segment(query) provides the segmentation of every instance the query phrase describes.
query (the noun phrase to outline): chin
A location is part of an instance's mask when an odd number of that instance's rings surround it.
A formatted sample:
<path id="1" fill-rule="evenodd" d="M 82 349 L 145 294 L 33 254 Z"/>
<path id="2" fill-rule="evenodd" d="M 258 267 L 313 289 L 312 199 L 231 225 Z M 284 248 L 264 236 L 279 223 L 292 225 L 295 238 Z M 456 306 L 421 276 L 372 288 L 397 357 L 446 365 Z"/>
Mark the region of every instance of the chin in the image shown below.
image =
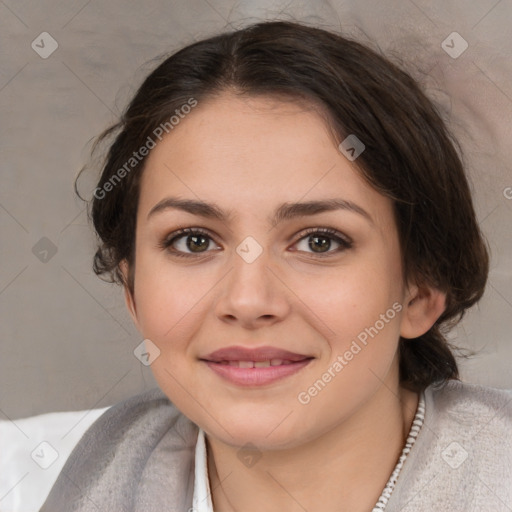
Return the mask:
<path id="1" fill-rule="evenodd" d="M 218 424 L 211 424 L 211 418 L 206 419 L 210 425 L 205 425 L 204 430 L 215 438 L 226 444 L 235 448 L 242 448 L 248 444 L 254 445 L 261 451 L 276 450 L 290 448 L 300 443 L 300 433 L 304 427 L 304 423 L 298 424 L 291 420 L 292 414 L 286 419 L 286 414 L 260 414 L 254 412 L 250 415 L 238 416 L 222 415 L 221 425 L 226 427 L 226 431 Z"/>

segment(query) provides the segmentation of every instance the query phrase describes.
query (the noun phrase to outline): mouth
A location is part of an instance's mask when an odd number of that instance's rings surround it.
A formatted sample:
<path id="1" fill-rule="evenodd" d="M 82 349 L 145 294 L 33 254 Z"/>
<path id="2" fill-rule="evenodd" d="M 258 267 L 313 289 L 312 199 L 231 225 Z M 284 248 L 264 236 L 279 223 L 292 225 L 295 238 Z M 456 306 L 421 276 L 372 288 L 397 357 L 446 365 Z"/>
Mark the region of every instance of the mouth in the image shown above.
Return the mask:
<path id="1" fill-rule="evenodd" d="M 284 365 L 289 365 L 306 360 L 312 358 L 304 358 L 304 359 L 297 361 L 279 359 L 275 359 L 259 361 L 242 361 L 234 360 L 212 361 L 207 361 L 217 364 L 223 365 L 227 365 L 232 367 L 245 368 L 262 368 L 279 366 Z"/>
<path id="2" fill-rule="evenodd" d="M 255 349 L 248 349 L 244 347 L 228 347 L 214 352 L 204 358 L 200 358 L 213 372 L 225 380 L 240 386 L 258 386 L 267 385 L 297 373 L 308 365 L 315 357 L 296 353 L 272 347 L 262 347 Z"/>

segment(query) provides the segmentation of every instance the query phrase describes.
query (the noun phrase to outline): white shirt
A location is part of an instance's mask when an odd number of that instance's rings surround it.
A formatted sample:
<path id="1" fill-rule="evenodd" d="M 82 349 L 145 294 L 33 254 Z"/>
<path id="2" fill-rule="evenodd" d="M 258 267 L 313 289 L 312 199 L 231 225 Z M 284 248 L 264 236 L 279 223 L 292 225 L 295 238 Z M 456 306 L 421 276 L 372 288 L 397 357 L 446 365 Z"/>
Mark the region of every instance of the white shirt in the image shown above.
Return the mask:
<path id="1" fill-rule="evenodd" d="M 199 430 L 195 452 L 195 478 L 193 498 L 193 509 L 188 512 L 213 512 L 213 507 L 208 477 L 207 454 L 204 432 L 200 427 Z"/>

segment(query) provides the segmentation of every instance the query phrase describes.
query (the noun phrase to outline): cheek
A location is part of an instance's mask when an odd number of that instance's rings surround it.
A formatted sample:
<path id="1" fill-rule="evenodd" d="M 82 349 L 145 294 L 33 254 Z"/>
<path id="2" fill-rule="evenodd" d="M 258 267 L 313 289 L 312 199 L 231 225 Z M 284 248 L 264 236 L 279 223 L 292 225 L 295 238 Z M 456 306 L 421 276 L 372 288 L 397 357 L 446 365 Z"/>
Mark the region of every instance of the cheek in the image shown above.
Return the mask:
<path id="1" fill-rule="evenodd" d="M 189 268 L 180 269 L 172 266 L 162 258 L 141 255 L 136 265 L 135 295 L 138 319 L 144 336 L 150 339 L 154 339 L 155 343 L 162 344 L 172 339 L 178 342 L 182 340 L 185 326 L 189 326 L 187 332 L 189 336 L 190 325 L 197 317 L 206 298 L 208 290 L 211 289 L 211 283 L 207 277 L 197 275 Z M 161 349 L 168 348 L 163 345 Z"/>
<path id="2" fill-rule="evenodd" d="M 378 384 L 379 379 L 384 379 L 395 357 L 399 339 L 402 304 L 400 273 L 400 266 L 395 264 L 390 260 L 380 261 L 376 259 L 371 262 L 367 260 L 359 265 L 351 265 L 335 274 L 331 275 L 329 279 L 316 281 L 317 286 L 304 286 L 301 295 L 307 297 L 307 304 L 321 321 L 315 320 L 315 324 L 326 340 L 324 344 L 328 351 L 327 358 L 319 371 L 323 372 L 329 370 L 337 376 L 331 388 L 331 393 L 343 395 L 350 389 L 358 388 L 361 392 Z M 325 393 L 324 400 L 330 393 Z"/>
<path id="3" fill-rule="evenodd" d="M 332 281 L 328 292 L 323 293 L 317 288 L 309 295 L 308 303 L 322 321 L 316 321 L 317 330 L 322 332 L 324 339 L 324 346 L 329 352 L 324 360 L 303 384 L 297 399 L 300 404 L 307 404 L 312 417 L 324 415 L 334 422 L 338 420 L 338 412 L 332 408 L 332 403 L 343 403 L 348 412 L 373 393 L 389 378 L 390 369 L 396 360 L 400 329 L 400 322 L 402 306 L 398 282 L 375 268 L 373 273 L 366 266 L 364 271 L 356 272 L 354 268 L 344 276 L 339 276 L 340 284 L 334 287 Z"/>
<path id="4" fill-rule="evenodd" d="M 310 316 L 315 325 L 323 325 L 322 331 L 327 338 L 345 340 L 355 337 L 366 328 L 374 325 L 385 314 L 386 326 L 396 323 L 397 310 L 392 308 L 393 304 L 401 300 L 401 289 L 400 266 L 396 264 L 392 258 L 386 260 L 377 256 L 373 258 L 356 258 L 348 264 L 329 271 L 317 272 L 313 275 L 298 274 L 288 281 L 289 285 L 306 306 L 302 310 Z"/>

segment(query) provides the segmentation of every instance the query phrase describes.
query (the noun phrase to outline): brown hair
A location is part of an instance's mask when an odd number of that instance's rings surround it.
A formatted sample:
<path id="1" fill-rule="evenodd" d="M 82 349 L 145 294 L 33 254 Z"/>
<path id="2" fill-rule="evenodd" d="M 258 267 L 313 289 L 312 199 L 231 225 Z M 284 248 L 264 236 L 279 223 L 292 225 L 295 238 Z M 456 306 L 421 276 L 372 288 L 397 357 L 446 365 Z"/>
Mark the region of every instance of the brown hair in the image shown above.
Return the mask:
<path id="1" fill-rule="evenodd" d="M 156 130 L 193 98 L 199 102 L 229 89 L 237 94 L 282 96 L 322 106 L 328 124 L 339 143 L 351 134 L 364 142 L 365 149 L 355 163 L 364 178 L 378 191 L 393 200 L 403 259 L 404 278 L 436 287 L 447 293 L 446 309 L 428 332 L 414 340 L 400 339 L 400 383 L 407 388 L 418 392 L 431 384 L 458 378 L 458 367 L 444 335 L 483 294 L 488 274 L 488 251 L 477 222 L 468 183 L 459 154 L 460 150 L 435 107 L 412 77 L 386 58 L 360 43 L 325 30 L 291 22 L 264 22 L 194 43 L 171 55 L 147 76 L 119 121 L 99 135 L 92 149 L 114 132 L 119 131 L 106 156 L 97 190 L 103 190 L 92 199 L 90 212 L 100 243 L 94 258 L 94 271 L 99 275 L 107 274 L 112 282 L 123 283 L 133 292 L 136 217 L 140 184 L 145 158 L 141 158 L 127 170 L 126 163 L 154 135 Z M 123 258 L 129 263 L 130 273 L 126 283 L 118 267 Z M 111 181 L 124 165 L 123 179 Z"/>

